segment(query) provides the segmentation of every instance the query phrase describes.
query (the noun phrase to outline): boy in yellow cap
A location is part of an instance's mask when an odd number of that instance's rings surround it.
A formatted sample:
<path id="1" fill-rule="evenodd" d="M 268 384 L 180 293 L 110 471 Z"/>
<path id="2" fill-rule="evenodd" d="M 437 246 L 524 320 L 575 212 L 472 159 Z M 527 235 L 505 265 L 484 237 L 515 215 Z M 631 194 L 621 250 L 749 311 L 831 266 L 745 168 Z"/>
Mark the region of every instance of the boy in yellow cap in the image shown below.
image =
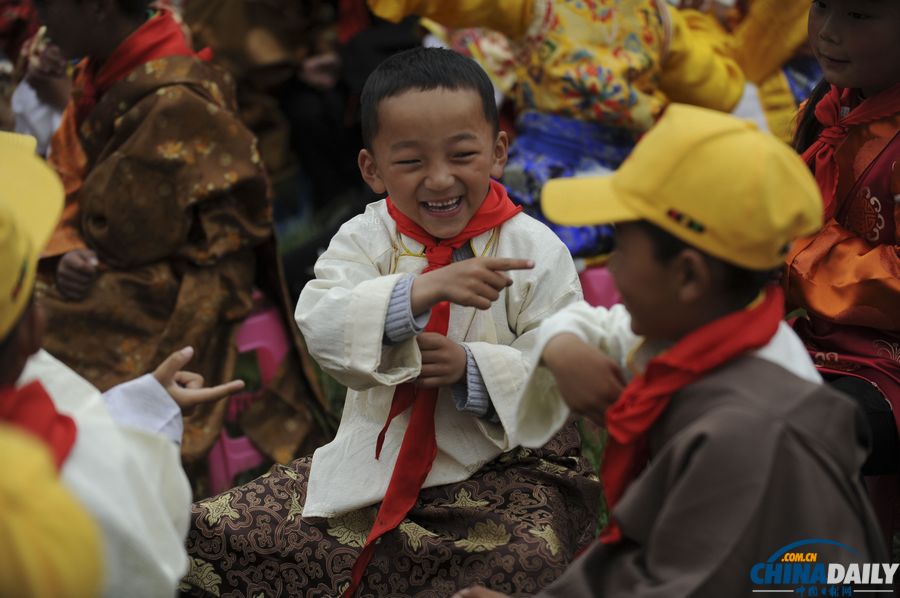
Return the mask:
<path id="1" fill-rule="evenodd" d="M 518 416 L 525 446 L 540 445 L 575 410 L 606 424 L 609 435 L 601 473 L 611 517 L 599 541 L 541 596 L 596 596 L 737 597 L 757 591 L 795 591 L 829 584 L 827 564 L 882 563 L 888 561 L 859 476 L 869 434 L 855 403 L 824 386 L 798 338 L 783 321 L 783 298 L 778 287 L 767 285 L 771 273 L 780 267 L 792 241 L 818 229 L 823 215 L 817 187 L 801 160 L 786 145 L 747 122 L 698 108 L 673 104 L 614 176 L 558 180 L 546 185 L 542 198 L 549 217 L 565 225 L 615 223 L 617 244 L 609 267 L 625 303 L 608 310 L 577 303 L 543 322 L 534 357 L 537 366 L 526 387 Z M 818 555 L 804 567 L 787 565 L 795 553 Z M 472 588 L 460 596 L 495 596 L 482 588 Z"/>
<path id="2" fill-rule="evenodd" d="M 0 596 L 94 596 L 100 587 L 102 555 L 98 530 L 88 514 L 64 486 L 57 474 L 61 462 L 72 448 L 76 428 L 71 419 L 57 412 L 52 402 L 44 396 L 28 396 L 27 402 L 13 385 L 17 378 L 9 374 L 24 365 L 25 357 L 15 351 L 34 323 L 31 294 L 39 249 L 49 235 L 62 206 L 62 188 L 51 171 L 34 156 L 25 138 L 9 136 L 10 143 L 0 143 L 0 346 L 0 454 L 4 455 L 0 491 Z M 2 176 L 16 171 L 17 177 Z"/>
<path id="3" fill-rule="evenodd" d="M 28 507 L 16 505 L 16 495 L 0 487 L 0 513 L 31 517 L 42 499 L 58 505 L 59 511 L 46 516 L 65 519 L 81 539 L 66 543 L 56 518 L 42 526 L 32 524 L 29 529 L 60 537 L 58 547 L 33 557 L 31 550 L 41 551 L 42 538 L 21 553 L 16 546 L 12 550 L 23 575 L 41 568 L 40 559 L 46 560 L 46 580 L 8 590 L 0 584 L 0 595 L 30 595 L 30 588 L 46 588 L 38 595 L 96 595 L 98 582 L 103 596 L 172 596 L 188 562 L 184 546 L 190 502 L 189 486 L 181 466 L 177 444 L 182 433 L 180 407 L 221 398 L 243 385 L 235 382 L 208 389 L 188 373 L 178 371 L 190 358 L 190 351 L 177 351 L 152 374 L 111 390 L 119 395 L 114 402 L 40 348 L 46 323 L 40 303 L 34 297 L 38 258 L 59 217 L 63 204 L 63 188 L 57 175 L 35 154 L 36 141 L 31 137 L 0 132 L 0 425 L 30 434 L 44 442 L 65 486 L 94 521 L 87 521 L 77 508 L 34 488 Z M 32 458 L 24 452 L 4 461 L 2 475 L 21 481 L 22 467 L 31 462 L 35 469 L 24 477 L 36 485 L 42 481 L 44 456 Z M 12 541 L 29 533 L 28 520 L 0 521 L 2 538 Z M 63 548 L 76 571 L 50 571 L 52 560 Z"/>

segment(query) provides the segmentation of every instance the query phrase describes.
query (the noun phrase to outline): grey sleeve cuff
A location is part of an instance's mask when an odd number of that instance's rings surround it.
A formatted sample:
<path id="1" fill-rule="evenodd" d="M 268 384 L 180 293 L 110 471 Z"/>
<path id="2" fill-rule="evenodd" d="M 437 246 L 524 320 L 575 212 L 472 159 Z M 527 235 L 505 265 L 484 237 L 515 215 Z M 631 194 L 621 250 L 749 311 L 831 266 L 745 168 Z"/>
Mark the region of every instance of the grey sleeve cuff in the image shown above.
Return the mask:
<path id="1" fill-rule="evenodd" d="M 181 410 L 169 394 L 150 373 L 112 388 L 102 395 L 112 419 L 119 425 L 161 435 L 180 446 L 183 433 L 183 423 Z"/>
<path id="2" fill-rule="evenodd" d="M 384 345 L 395 345 L 420 334 L 426 326 L 431 314 L 430 310 L 418 316 L 413 315 L 411 307 L 411 300 L 412 284 L 416 275 L 408 274 L 399 279 L 393 289 L 387 311 L 383 341 Z"/>
<path id="3" fill-rule="evenodd" d="M 499 422 L 496 412 L 491 402 L 489 392 L 485 384 L 475 358 L 469 348 L 463 344 L 467 359 L 466 373 L 465 378 L 452 386 L 451 390 L 457 410 L 494 422 Z"/>

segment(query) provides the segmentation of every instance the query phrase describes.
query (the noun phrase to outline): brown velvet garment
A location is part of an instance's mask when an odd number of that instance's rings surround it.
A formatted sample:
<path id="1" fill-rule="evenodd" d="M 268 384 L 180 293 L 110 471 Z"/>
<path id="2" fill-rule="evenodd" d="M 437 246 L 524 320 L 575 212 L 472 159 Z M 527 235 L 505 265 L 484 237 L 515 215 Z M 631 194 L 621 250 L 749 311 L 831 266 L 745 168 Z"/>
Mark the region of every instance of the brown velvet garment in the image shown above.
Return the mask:
<path id="1" fill-rule="evenodd" d="M 236 352 L 233 334 L 253 307 L 252 292 L 258 274 L 272 282 L 264 289 L 277 304 L 283 305 L 272 230 L 272 212 L 266 176 L 252 134 L 236 119 L 231 77 L 193 58 L 169 57 L 143 64 L 108 90 L 77 131 L 87 159 L 87 173 L 75 199 L 79 208 L 77 228 L 86 245 L 98 253 L 102 270 L 84 301 L 66 302 L 52 285 L 42 299 L 49 317 L 45 348 L 102 390 L 153 370 L 169 353 L 189 344 L 197 350 L 189 368 L 204 374 L 207 384 L 219 383 L 233 376 Z M 301 378 L 309 363 L 301 343 L 282 369 L 300 380 L 278 382 L 291 393 L 278 416 L 281 447 L 266 447 L 287 461 L 312 428 L 310 388 Z M 204 456 L 220 430 L 226 402 L 198 408 L 186 421 L 183 454 L 187 462 Z"/>
<path id="2" fill-rule="evenodd" d="M 741 357 L 678 392 L 651 432 L 651 462 L 611 512 L 623 532 L 623 541 L 613 545 L 594 544 L 558 581 L 538 595 L 545 598 L 633 597 L 662 598 L 734 598 L 754 595 L 753 589 L 793 591 L 804 583 L 760 587 L 754 584 L 750 574 L 755 563 L 763 563 L 780 548 L 807 539 L 826 539 L 849 545 L 859 553 L 819 543 L 797 550 L 818 553 L 821 563 L 884 563 L 889 561 L 859 473 L 866 456 L 868 433 L 861 411 L 852 401 L 823 385 L 804 381 L 771 362 L 755 357 Z"/>

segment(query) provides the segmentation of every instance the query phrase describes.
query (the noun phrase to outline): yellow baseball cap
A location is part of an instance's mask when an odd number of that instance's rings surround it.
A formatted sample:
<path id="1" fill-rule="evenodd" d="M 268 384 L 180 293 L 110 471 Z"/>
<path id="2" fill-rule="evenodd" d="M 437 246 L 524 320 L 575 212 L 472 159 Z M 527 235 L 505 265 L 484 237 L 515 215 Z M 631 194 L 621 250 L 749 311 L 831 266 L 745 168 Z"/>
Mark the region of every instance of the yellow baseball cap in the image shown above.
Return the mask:
<path id="1" fill-rule="evenodd" d="M 562 225 L 579 226 L 645 220 L 667 231 L 690 245 L 724 261 L 749 269 L 764 270 L 775 268 L 782 264 L 792 241 L 815 232 L 821 227 L 823 218 L 822 199 L 816 182 L 805 163 L 791 148 L 770 134 L 758 130 L 754 124 L 725 114 L 693 106 L 671 104 L 653 128 L 644 135 L 631 154 L 616 172 L 607 176 L 552 179 L 543 187 L 541 208 L 548 219 Z"/>
<path id="2" fill-rule="evenodd" d="M 59 218 L 63 204 L 63 186 L 54 171 L 35 153 L 36 140 L 29 136 L 0 132 L 0 339 L 5 338 L 21 316 L 30 299 L 35 279 L 38 259 Z"/>

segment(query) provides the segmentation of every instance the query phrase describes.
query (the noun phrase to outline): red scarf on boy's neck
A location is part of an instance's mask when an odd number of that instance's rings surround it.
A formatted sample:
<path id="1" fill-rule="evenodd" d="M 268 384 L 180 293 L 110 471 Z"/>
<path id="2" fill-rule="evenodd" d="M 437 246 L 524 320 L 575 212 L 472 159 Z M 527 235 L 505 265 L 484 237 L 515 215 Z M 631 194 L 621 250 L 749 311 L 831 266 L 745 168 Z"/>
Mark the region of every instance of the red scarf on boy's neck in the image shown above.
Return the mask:
<path id="1" fill-rule="evenodd" d="M 900 83 L 890 88 L 864 100 L 842 118 L 841 113 L 842 105 L 848 105 L 851 93 L 856 90 L 839 88 L 833 85 L 830 90 L 815 107 L 815 117 L 824 128 L 817 139 L 803 154 L 803 158 L 813 170 L 824 200 L 824 220 L 832 219 L 837 209 L 837 195 L 839 170 L 835 158 L 836 148 L 845 140 L 851 127 L 877 121 L 900 112 Z"/>
<path id="2" fill-rule="evenodd" d="M 643 376 L 635 376 L 620 397 L 607 411 L 605 416 L 608 438 L 602 465 L 602 478 L 608 510 L 613 509 L 634 479 L 638 476 L 648 461 L 648 434 L 650 429 L 666 409 L 672 396 L 681 389 L 699 379 L 712 370 L 749 351 L 766 346 L 776 333 L 784 315 L 784 300 L 781 288 L 772 286 L 766 289 L 765 299 L 759 304 L 727 315 L 686 335 L 669 349 L 650 361 Z M 612 518 L 600 538 L 603 543 L 611 544 L 621 540 L 621 530 Z"/>
<path id="3" fill-rule="evenodd" d="M 57 470 L 59 470 L 69 454 L 76 438 L 76 426 L 72 418 L 58 413 L 52 400 L 39 382 L 35 381 L 21 388 L 9 387 L 0 389 L 0 421 L 35 435 L 50 448 Z"/>
<path id="4" fill-rule="evenodd" d="M 123 79 L 138 67 L 154 60 L 172 56 L 195 56 L 194 51 L 188 44 L 182 29 L 170 12 L 163 10 L 146 22 L 122 42 L 104 63 L 97 64 L 89 58 L 84 61 L 81 79 L 80 97 L 76 100 L 76 113 L 78 123 L 82 122 L 93 109 L 100 98 L 111 86 Z M 210 50 L 206 49 L 196 54 L 202 60 L 209 60 L 211 56 Z"/>
<path id="5" fill-rule="evenodd" d="M 434 418 L 438 389 L 417 388 L 415 383 L 405 383 L 396 387 L 387 421 L 376 442 L 376 458 L 379 458 L 385 435 L 392 420 L 412 406 L 410 418 L 385 496 L 379 508 L 374 525 L 352 570 L 352 581 L 342 595 L 346 598 L 353 596 L 372 557 L 375 543 L 381 536 L 399 525 L 414 505 L 435 459 L 437 450 Z M 492 180 L 487 197 L 461 233 L 450 239 L 436 239 L 419 225 L 399 211 L 389 197 L 387 201 L 388 212 L 395 221 L 399 232 L 423 244 L 428 264 L 423 273 L 451 264 L 453 251 L 472 239 L 499 226 L 520 212 L 522 208 L 513 204 L 502 185 Z M 447 335 L 449 322 L 449 303 L 443 302 L 434 307 L 425 330 Z"/>

